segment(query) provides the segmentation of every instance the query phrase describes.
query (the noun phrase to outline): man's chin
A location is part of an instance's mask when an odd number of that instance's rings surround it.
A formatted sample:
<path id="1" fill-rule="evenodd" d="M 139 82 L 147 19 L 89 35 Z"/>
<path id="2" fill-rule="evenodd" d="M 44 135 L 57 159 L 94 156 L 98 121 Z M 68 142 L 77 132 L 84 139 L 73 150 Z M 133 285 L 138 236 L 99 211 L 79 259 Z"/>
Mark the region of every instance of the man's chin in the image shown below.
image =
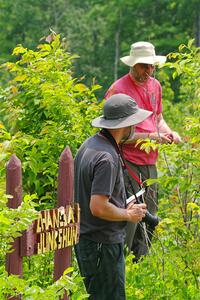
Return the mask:
<path id="1" fill-rule="evenodd" d="M 140 77 L 139 80 L 140 83 L 144 83 L 148 81 L 149 77 Z"/>

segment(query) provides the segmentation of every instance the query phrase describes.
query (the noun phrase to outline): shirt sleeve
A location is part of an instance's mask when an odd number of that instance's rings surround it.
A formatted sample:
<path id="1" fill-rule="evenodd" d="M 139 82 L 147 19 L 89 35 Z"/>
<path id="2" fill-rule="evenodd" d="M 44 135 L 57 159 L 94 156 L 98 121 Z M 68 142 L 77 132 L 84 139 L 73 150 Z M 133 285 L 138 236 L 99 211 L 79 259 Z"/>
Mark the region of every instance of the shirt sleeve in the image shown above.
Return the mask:
<path id="1" fill-rule="evenodd" d="M 105 158 L 98 162 L 97 162 L 94 168 L 94 174 L 92 183 L 91 194 L 94 195 L 94 194 L 111 196 L 113 192 L 116 180 L 117 174 L 117 168 L 113 161 L 107 158 Z"/>

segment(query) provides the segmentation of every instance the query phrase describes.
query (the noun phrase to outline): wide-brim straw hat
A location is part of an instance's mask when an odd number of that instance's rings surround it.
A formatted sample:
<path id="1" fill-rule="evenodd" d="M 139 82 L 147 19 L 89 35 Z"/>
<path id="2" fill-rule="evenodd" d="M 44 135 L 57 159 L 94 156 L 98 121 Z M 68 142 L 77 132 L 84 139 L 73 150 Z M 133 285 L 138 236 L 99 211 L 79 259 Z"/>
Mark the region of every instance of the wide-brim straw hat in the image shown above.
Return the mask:
<path id="1" fill-rule="evenodd" d="M 132 67 L 138 63 L 142 63 L 156 65 L 156 64 L 160 65 L 164 64 L 166 60 L 166 56 L 156 55 L 155 50 L 155 48 L 151 43 L 147 42 L 137 42 L 131 45 L 130 55 L 129 56 L 125 56 L 119 59 L 123 62 L 123 63 L 131 67 Z"/>
<path id="2" fill-rule="evenodd" d="M 108 98 L 104 105 L 103 110 L 104 115 L 96 118 L 92 121 L 92 126 L 101 128 L 112 129 L 116 129 L 123 128 L 138 124 L 139 123 L 143 121 L 151 115 L 152 113 L 151 111 L 140 109 L 134 100 L 130 96 L 123 94 L 116 94 Z"/>

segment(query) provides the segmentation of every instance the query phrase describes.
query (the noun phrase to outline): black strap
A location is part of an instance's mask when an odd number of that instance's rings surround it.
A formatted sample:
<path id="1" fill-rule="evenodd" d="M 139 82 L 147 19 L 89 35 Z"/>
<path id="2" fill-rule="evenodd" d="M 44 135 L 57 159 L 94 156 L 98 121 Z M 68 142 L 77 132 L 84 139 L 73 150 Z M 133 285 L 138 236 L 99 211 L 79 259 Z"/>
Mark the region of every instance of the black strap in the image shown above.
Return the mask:
<path id="1" fill-rule="evenodd" d="M 141 187 L 143 184 L 141 180 L 138 177 L 131 169 L 126 163 L 121 150 L 119 146 L 116 142 L 114 138 L 110 132 L 106 129 L 102 129 L 100 132 L 100 136 L 101 135 L 104 137 L 112 144 L 119 156 L 120 161 L 124 172 L 124 175 L 125 173 L 128 179 L 129 183 L 129 184 L 131 188 L 134 195 L 136 196 L 134 191 L 132 183 L 129 177 L 129 175 L 135 180 L 136 180 Z"/>

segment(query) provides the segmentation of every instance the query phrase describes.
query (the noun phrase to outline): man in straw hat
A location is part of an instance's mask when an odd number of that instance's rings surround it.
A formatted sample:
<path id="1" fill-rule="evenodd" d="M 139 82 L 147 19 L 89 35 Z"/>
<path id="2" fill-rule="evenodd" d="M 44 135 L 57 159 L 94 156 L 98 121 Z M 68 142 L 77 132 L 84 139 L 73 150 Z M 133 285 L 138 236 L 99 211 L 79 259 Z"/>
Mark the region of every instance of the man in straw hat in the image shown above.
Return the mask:
<path id="1" fill-rule="evenodd" d="M 75 247 L 75 251 L 81 274 L 84 278 L 84 281 L 87 292 L 91 295 L 89 299 L 102 300 L 125 300 L 125 266 L 123 250 L 125 233 L 125 227 L 127 221 L 135 223 L 143 219 L 146 213 L 146 206 L 144 203 L 140 204 L 132 204 L 126 205 L 126 195 L 123 174 L 123 159 L 120 154 L 119 143 L 127 139 L 131 135 L 133 127 L 150 116 L 152 112 L 140 109 L 135 102 L 130 96 L 122 94 L 118 94 L 110 97 L 104 105 L 103 110 L 104 115 L 93 120 L 92 125 L 103 129 L 99 132 L 85 141 L 80 148 L 75 158 L 75 201 L 79 203 L 81 212 L 80 225 L 80 241 Z"/>
<path id="2" fill-rule="evenodd" d="M 159 81 L 152 77 L 156 65 L 165 63 L 167 57 L 156 55 L 154 46 L 148 42 L 137 42 L 131 45 L 130 55 L 121 58 L 122 62 L 130 67 L 130 72 L 113 83 L 106 93 L 105 98 L 107 98 L 114 94 L 123 93 L 128 95 L 134 99 L 140 108 L 142 108 L 152 112 L 150 116 L 142 122 L 136 125 L 134 137 L 125 143 L 123 146 L 123 153 L 128 165 L 135 174 L 143 181 L 149 178 L 157 178 L 157 174 L 156 163 L 159 151 L 151 149 L 150 154 L 140 149 L 142 143 L 136 144 L 137 140 L 146 139 L 155 140 L 162 143 L 180 143 L 180 138 L 178 134 L 170 129 L 163 118 L 162 113 L 162 89 Z M 137 261 L 141 256 L 147 254 L 154 227 L 149 224 L 139 224 L 134 225 L 132 224 L 127 224 L 127 238 L 126 242 L 130 250 L 132 250 L 135 256 L 135 261 Z M 146 188 L 145 200 L 148 209 L 152 214 L 156 214 L 157 210 L 157 188 L 156 184 L 153 184 Z M 128 182 L 131 181 L 135 194 L 141 187 L 139 181 L 136 181 L 131 175 Z M 127 189 L 132 191 L 129 182 L 127 184 Z"/>

